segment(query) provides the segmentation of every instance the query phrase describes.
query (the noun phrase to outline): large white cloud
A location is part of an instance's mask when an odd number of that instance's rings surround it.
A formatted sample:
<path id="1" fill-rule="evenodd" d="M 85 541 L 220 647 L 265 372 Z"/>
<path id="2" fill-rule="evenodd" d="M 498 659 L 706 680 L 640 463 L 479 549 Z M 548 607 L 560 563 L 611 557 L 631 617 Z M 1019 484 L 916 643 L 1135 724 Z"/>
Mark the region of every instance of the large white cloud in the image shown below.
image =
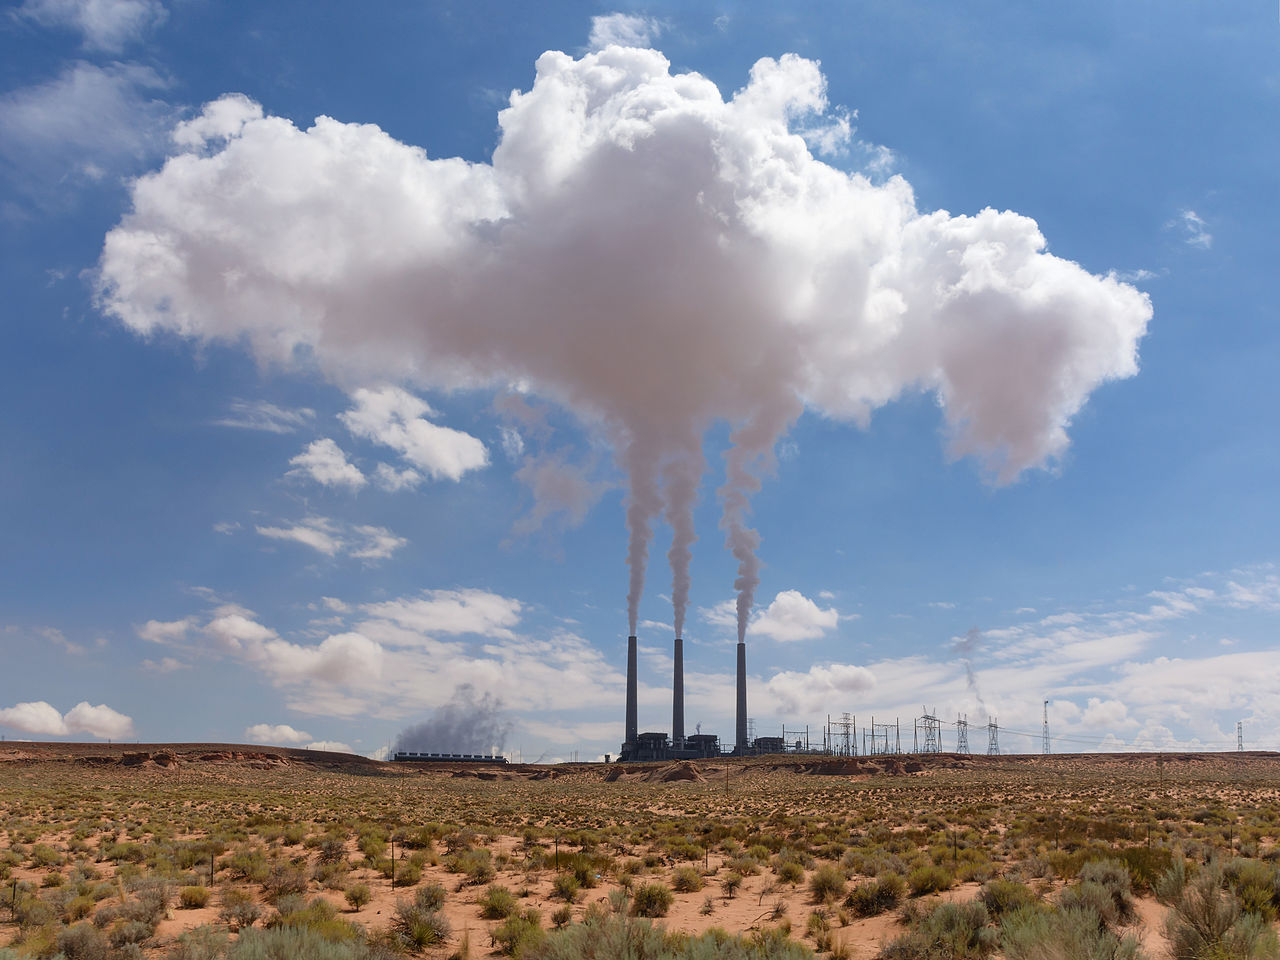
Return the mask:
<path id="1" fill-rule="evenodd" d="M 66 736 L 83 733 L 101 739 L 120 739 L 134 735 L 134 724 L 132 719 L 104 704 L 94 706 L 85 701 L 80 702 L 64 715 L 46 701 L 17 703 L 14 707 L 0 708 L 0 724 L 29 734 L 53 736 Z"/>
<path id="2" fill-rule="evenodd" d="M 978 456 L 998 483 L 1063 455 L 1071 420 L 1101 382 L 1133 375 L 1151 304 L 1137 289 L 1049 253 L 1033 219 L 989 208 L 969 217 L 917 210 L 910 185 L 899 176 L 880 183 L 823 163 L 809 149 L 845 119 L 826 115 L 826 83 L 815 63 L 791 55 L 757 62 L 745 87 L 726 100 L 710 80 L 695 73 L 674 74 L 658 51 L 611 45 L 577 59 L 554 51 L 540 56 L 532 89 L 512 94 L 490 164 L 432 157 L 376 128 L 320 117 L 305 131 L 238 96 L 218 101 L 182 132 L 185 151 L 133 186 L 133 210 L 105 239 L 97 291 L 102 309 L 141 335 L 167 329 L 195 339 L 246 342 L 264 360 L 290 364 L 302 354 L 342 385 L 405 381 L 434 388 L 512 384 L 560 403 L 609 435 L 630 483 L 629 613 L 634 624 L 654 517 L 664 509 L 676 529 L 693 515 L 704 431 L 717 420 L 733 426 L 723 497 L 727 538 L 739 563 L 737 619 L 744 630 L 758 580 L 755 535 L 745 527 L 748 499 L 771 464 L 773 445 L 805 407 L 859 422 L 905 392 L 932 391 L 948 427 L 952 454 Z M 393 447 L 426 472 L 453 477 L 479 464 L 480 448 L 428 421 L 397 392 L 366 394 L 370 414 L 352 428 Z M 671 553 L 677 584 L 687 579 L 688 551 Z"/>
<path id="3" fill-rule="evenodd" d="M 795 590 L 788 590 L 778 593 L 774 599 L 749 626 L 750 633 L 766 636 L 781 642 L 799 641 L 819 638 L 838 625 L 840 614 L 834 607 L 822 609 L 812 600 Z"/>

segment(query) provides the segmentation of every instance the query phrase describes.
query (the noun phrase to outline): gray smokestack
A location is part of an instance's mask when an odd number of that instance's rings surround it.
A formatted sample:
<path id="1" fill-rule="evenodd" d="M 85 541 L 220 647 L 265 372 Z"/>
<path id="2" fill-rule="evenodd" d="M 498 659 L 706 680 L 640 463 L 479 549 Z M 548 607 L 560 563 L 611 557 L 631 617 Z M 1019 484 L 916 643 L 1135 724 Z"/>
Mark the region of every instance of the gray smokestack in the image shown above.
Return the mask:
<path id="1" fill-rule="evenodd" d="M 681 747 L 685 738 L 684 723 L 683 666 L 683 641 L 681 637 L 677 636 L 674 641 L 674 668 L 672 741 L 676 745 Z"/>
<path id="2" fill-rule="evenodd" d="M 634 634 L 628 637 L 627 672 L 626 713 L 626 743 L 634 745 L 638 738 L 637 700 L 637 638 Z"/>
<path id="3" fill-rule="evenodd" d="M 736 717 L 736 746 L 739 753 L 745 752 L 748 746 L 746 680 L 746 651 L 744 642 L 739 642 L 737 646 L 737 694 Z"/>

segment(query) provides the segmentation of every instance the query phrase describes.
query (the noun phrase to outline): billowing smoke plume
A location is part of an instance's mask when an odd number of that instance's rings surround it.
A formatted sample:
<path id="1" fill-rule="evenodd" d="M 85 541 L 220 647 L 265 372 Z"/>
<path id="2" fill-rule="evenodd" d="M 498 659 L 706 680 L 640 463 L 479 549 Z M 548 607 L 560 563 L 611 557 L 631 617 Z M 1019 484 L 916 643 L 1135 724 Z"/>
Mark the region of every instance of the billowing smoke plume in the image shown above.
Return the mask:
<path id="1" fill-rule="evenodd" d="M 680 471 L 701 471 L 701 437 L 717 421 L 731 427 L 721 523 L 738 564 L 739 627 L 744 628 L 758 580 L 757 535 L 747 524 L 750 497 L 771 466 L 774 444 L 804 408 L 865 424 L 873 410 L 906 392 L 933 391 L 950 431 L 952 454 L 979 456 L 999 483 L 1063 454 L 1071 419 L 1099 383 L 1136 373 L 1136 346 L 1152 313 L 1147 298 L 1134 288 L 1049 254 L 1034 220 L 989 208 L 972 217 L 918 212 L 909 183 L 897 176 L 881 184 L 823 163 L 807 147 L 848 133 L 843 121 L 825 122 L 825 82 L 816 64 L 792 55 L 757 62 L 746 85 L 727 100 L 710 80 L 695 73 L 673 74 L 661 52 L 612 45 L 577 59 L 552 51 L 540 56 L 532 89 L 512 94 L 491 164 L 433 158 L 371 126 L 320 118 L 305 131 L 241 96 L 224 96 L 174 133 L 179 154 L 133 186 L 134 209 L 107 237 L 100 265 L 101 308 L 140 334 L 169 330 L 194 338 L 245 342 L 264 360 L 290 364 L 301 355 L 347 389 L 389 380 L 442 389 L 519 383 L 607 434 L 629 479 L 629 616 L 634 633 L 654 519 L 662 509 L 677 535 L 671 554 L 677 626 L 684 621 L 695 480 Z"/>
<path id="2" fill-rule="evenodd" d="M 978 651 L 983 633 L 976 627 L 972 627 L 966 633 L 964 637 L 955 639 L 953 646 L 953 650 L 960 658 L 966 673 L 967 687 L 976 700 L 979 707 L 985 711 L 986 705 L 980 691 L 972 664 L 972 659 Z"/>
<path id="3" fill-rule="evenodd" d="M 503 752 L 512 724 L 503 712 L 503 702 L 487 693 L 477 699 L 475 689 L 468 683 L 457 687 L 448 703 L 437 708 L 429 720 L 406 728 L 396 737 L 394 751 L 484 754 Z"/>

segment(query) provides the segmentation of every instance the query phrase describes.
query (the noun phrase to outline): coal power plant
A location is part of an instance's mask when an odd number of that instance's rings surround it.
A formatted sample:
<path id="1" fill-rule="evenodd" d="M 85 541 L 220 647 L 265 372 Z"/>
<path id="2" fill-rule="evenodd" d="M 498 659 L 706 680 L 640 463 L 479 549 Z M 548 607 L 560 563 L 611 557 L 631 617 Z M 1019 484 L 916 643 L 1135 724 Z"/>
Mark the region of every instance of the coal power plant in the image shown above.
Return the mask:
<path id="1" fill-rule="evenodd" d="M 748 755 L 760 752 L 778 752 L 774 741 L 778 738 L 760 738 L 753 744 L 748 743 L 745 643 L 740 641 L 737 646 L 735 743 L 730 749 L 723 748 L 718 735 L 698 733 L 686 736 L 685 730 L 683 669 L 683 637 L 677 636 L 674 641 L 674 666 L 672 688 L 673 713 L 670 738 L 665 731 L 639 733 L 638 712 L 637 636 L 630 635 L 627 646 L 627 671 L 625 717 L 625 739 L 619 753 L 619 761 L 654 761 L 713 758 L 723 755 Z"/>

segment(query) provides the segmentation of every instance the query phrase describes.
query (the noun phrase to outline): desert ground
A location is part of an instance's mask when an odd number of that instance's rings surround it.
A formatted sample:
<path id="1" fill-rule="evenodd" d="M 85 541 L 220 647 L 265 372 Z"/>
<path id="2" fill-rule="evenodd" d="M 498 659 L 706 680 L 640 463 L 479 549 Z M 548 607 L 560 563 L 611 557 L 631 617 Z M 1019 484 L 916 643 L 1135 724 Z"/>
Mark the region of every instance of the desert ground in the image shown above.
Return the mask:
<path id="1" fill-rule="evenodd" d="M 106 745 L 0 743 L 0 957 L 246 958 L 283 956 L 567 957 L 629 954 L 636 957 L 1086 957 L 1277 957 L 1276 923 L 1280 900 L 1280 754 L 1260 753 L 1037 756 L 772 757 L 664 764 L 473 765 L 383 763 L 342 754 L 218 744 Z"/>

